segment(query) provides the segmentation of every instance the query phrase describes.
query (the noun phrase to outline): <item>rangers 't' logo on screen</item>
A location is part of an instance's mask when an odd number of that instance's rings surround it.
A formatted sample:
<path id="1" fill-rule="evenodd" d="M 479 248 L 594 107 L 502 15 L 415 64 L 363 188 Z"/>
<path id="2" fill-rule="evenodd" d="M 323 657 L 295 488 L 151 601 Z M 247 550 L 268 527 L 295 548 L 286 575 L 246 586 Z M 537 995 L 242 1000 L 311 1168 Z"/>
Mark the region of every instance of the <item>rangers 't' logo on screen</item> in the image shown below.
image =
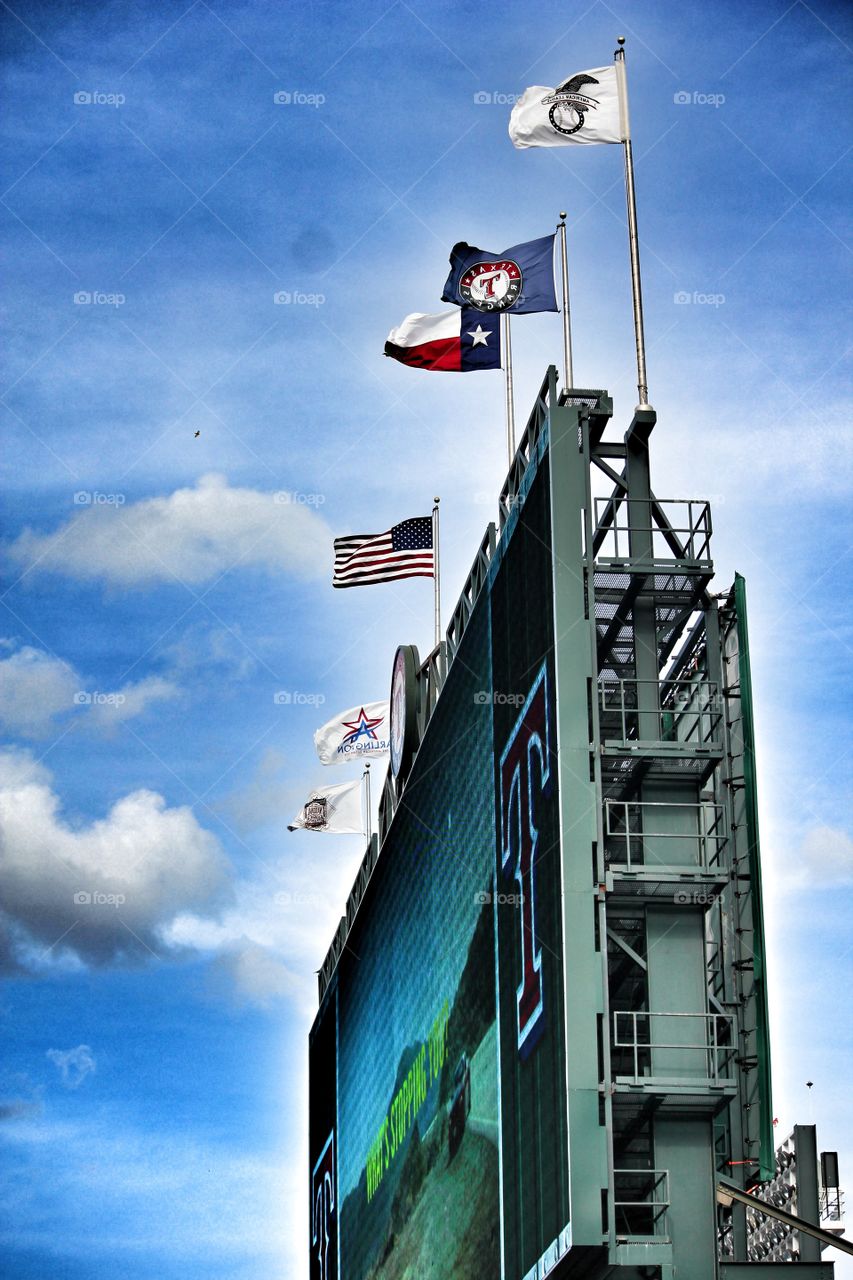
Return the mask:
<path id="1" fill-rule="evenodd" d="M 500 759 L 501 864 L 504 875 L 517 880 L 521 899 L 520 955 L 521 979 L 517 989 L 517 1028 L 519 1053 L 524 1057 L 533 1049 L 544 1027 L 544 1003 L 541 947 L 537 932 L 535 871 L 539 838 L 537 819 L 540 799 L 550 787 L 550 714 L 547 669 L 543 664 L 512 731 Z"/>
<path id="2" fill-rule="evenodd" d="M 515 261 L 507 259 L 499 262 L 480 262 L 473 265 L 462 275 L 459 284 L 459 291 L 463 301 L 480 310 L 490 312 L 507 310 L 513 306 L 520 296 L 523 280 L 522 271 Z"/>
<path id="3" fill-rule="evenodd" d="M 312 1275 L 316 1274 L 319 1280 L 332 1280 L 336 1272 L 336 1257 L 330 1251 L 332 1224 L 336 1210 L 335 1185 L 334 1129 L 330 1134 L 312 1173 L 312 1238 L 318 1270 L 312 1270 Z"/>

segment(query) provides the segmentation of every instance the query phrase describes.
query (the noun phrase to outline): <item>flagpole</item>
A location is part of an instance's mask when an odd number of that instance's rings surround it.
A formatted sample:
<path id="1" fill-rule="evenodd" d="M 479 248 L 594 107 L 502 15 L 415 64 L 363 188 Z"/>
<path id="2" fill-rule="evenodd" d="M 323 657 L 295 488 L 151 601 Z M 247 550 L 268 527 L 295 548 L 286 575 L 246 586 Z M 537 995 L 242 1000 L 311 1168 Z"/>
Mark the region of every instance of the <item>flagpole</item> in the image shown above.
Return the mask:
<path id="1" fill-rule="evenodd" d="M 370 787 L 370 762 L 365 762 L 363 777 L 363 791 L 366 815 L 365 820 L 367 841 L 369 845 L 372 838 L 371 790 Z"/>
<path id="2" fill-rule="evenodd" d="M 565 386 L 567 390 L 573 387 L 573 370 L 568 270 L 567 253 L 566 212 L 561 211 L 559 229 L 562 265 L 563 315 L 563 333 L 564 355 Z"/>
<path id="3" fill-rule="evenodd" d="M 513 384 L 510 316 L 505 311 L 500 318 L 503 325 L 503 341 L 505 368 L 506 424 L 508 466 L 511 466 L 515 455 L 515 437 Z"/>
<path id="4" fill-rule="evenodd" d="M 618 81 L 621 128 L 624 148 L 626 193 L 631 268 L 633 307 L 637 364 L 639 407 L 649 405 L 645 356 L 645 347 L 642 300 L 632 148 L 630 130 L 624 45 L 625 37 L 620 35 L 617 39 L 619 47 L 614 54 Z"/>
<path id="5" fill-rule="evenodd" d="M 440 541 L 439 508 L 440 498 L 436 496 L 434 500 L 434 506 L 432 512 L 432 523 L 434 558 L 434 636 L 436 649 L 440 645 L 441 635 L 441 606 L 440 583 Z"/>

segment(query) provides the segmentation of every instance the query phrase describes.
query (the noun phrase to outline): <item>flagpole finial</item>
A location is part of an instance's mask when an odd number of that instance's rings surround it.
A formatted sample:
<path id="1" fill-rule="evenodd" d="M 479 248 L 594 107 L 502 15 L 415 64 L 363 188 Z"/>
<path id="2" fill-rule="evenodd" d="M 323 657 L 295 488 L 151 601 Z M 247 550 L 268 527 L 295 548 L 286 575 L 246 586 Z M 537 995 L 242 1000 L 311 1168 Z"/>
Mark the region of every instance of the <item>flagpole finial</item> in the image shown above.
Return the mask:
<path id="1" fill-rule="evenodd" d="M 434 498 L 434 502 L 437 506 L 440 502 L 440 497 L 436 496 Z"/>
<path id="2" fill-rule="evenodd" d="M 567 212 L 565 211 L 560 211 L 559 216 L 560 220 L 564 222 L 565 221 L 567 216 Z"/>
<path id="3" fill-rule="evenodd" d="M 617 43 L 622 47 L 625 43 L 626 38 L 623 36 L 618 36 L 617 39 Z"/>

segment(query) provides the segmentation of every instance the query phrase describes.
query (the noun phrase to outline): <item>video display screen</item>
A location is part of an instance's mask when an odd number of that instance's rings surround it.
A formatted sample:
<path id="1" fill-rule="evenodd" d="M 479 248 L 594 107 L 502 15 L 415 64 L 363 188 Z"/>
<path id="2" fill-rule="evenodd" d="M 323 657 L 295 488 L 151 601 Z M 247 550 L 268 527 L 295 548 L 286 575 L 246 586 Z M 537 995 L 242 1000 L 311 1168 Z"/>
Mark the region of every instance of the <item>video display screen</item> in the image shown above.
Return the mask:
<path id="1" fill-rule="evenodd" d="M 553 583 L 548 452 L 525 476 L 527 490 L 502 535 L 492 568 L 454 660 L 311 1035 L 310 1050 L 311 1280 L 437 1280 L 493 1277 L 522 1280 L 541 1260 L 553 1264 L 570 1245 L 560 851 L 553 639 Z"/>

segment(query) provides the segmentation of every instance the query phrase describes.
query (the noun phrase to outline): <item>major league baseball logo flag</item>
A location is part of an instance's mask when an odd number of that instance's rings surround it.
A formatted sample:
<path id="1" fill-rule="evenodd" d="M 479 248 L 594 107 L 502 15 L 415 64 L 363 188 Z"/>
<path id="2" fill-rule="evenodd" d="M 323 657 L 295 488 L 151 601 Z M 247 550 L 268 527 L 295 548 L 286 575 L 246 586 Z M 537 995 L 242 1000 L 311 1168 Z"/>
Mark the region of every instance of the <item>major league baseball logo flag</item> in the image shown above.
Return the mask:
<path id="1" fill-rule="evenodd" d="M 383 353 L 409 366 L 431 370 L 460 372 L 499 369 L 501 365 L 501 347 L 500 324 L 497 317 L 490 319 L 473 308 L 465 306 L 434 315 L 414 313 L 407 316 L 400 326 L 390 332 Z"/>
<path id="2" fill-rule="evenodd" d="M 527 88 L 513 107 L 509 124 L 509 135 L 515 148 L 546 147 L 580 144 L 617 143 L 624 141 L 620 109 L 617 69 L 613 65 L 574 74 L 555 88 L 536 86 Z"/>
<path id="3" fill-rule="evenodd" d="M 332 765 L 348 761 L 388 755 L 390 747 L 389 724 L 389 701 L 379 701 L 359 705 L 341 713 L 319 728 L 314 734 L 314 742 L 321 764 Z"/>
<path id="4" fill-rule="evenodd" d="M 339 834 L 366 834 L 362 813 L 362 798 L 363 792 L 362 779 L 351 782 L 316 789 L 310 793 L 304 805 L 288 827 L 289 832 L 300 829 Z"/>
<path id="5" fill-rule="evenodd" d="M 496 315 L 501 312 L 524 314 L 558 310 L 554 271 L 554 234 L 515 246 L 502 253 L 491 253 L 462 242 L 455 244 L 450 256 L 450 273 L 444 286 L 441 300 L 469 307 L 482 314 Z"/>

